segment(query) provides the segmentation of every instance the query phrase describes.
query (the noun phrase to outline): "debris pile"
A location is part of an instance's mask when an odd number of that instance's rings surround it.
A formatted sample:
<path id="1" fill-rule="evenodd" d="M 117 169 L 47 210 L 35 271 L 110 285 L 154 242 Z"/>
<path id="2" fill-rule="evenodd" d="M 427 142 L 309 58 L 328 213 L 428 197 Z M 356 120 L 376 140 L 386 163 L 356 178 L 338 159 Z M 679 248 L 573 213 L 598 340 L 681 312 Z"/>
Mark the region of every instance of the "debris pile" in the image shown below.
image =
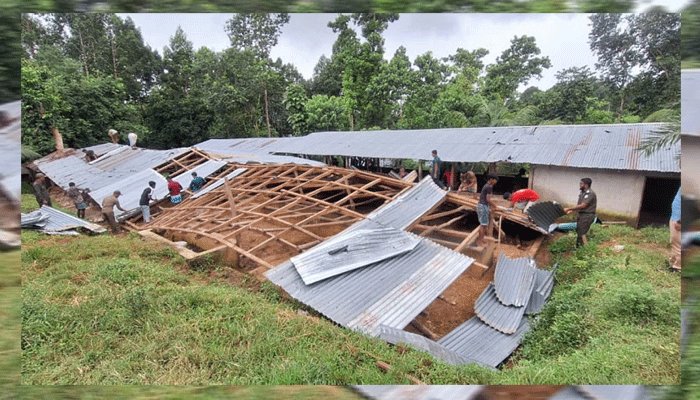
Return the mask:
<path id="1" fill-rule="evenodd" d="M 21 213 L 21 227 L 24 229 L 33 229 L 47 234 L 70 235 L 79 235 L 76 229 L 83 228 L 94 233 L 101 233 L 106 231 L 106 229 L 96 224 L 91 223 L 60 211 L 46 205 L 43 205 L 40 209 L 27 214 Z"/>

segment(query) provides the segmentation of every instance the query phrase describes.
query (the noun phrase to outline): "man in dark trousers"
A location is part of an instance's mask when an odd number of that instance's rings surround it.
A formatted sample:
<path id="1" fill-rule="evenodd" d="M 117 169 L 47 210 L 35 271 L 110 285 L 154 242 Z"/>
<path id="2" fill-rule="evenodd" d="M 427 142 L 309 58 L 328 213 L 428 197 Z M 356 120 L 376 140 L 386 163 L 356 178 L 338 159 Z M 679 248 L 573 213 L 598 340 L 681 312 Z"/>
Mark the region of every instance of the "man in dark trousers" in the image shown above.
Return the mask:
<path id="1" fill-rule="evenodd" d="M 437 154 L 437 150 L 432 150 L 432 156 L 433 158 L 430 169 L 430 173 L 431 177 L 436 185 L 437 185 L 442 189 L 446 189 L 446 186 L 441 182 L 439 172 L 440 174 L 441 161 Z"/>
<path id="2" fill-rule="evenodd" d="M 482 189 L 477 207 L 477 214 L 480 226 L 477 241 L 477 245 L 486 247 L 487 243 L 484 239 L 486 235 L 491 216 L 491 211 L 495 209 L 496 205 L 491 198 L 493 193 L 493 187 L 499 179 L 496 175 L 489 175 L 487 184 Z"/>
<path id="3" fill-rule="evenodd" d="M 589 178 L 582 178 L 580 182 L 580 191 L 577 204 L 576 206 L 565 208 L 564 211 L 568 214 L 574 211 L 578 211 L 577 222 L 577 238 L 576 247 L 580 247 L 580 246 L 588 243 L 587 234 L 593 222 L 594 223 L 597 204 L 597 195 L 591 190 L 592 180 Z"/>
<path id="4" fill-rule="evenodd" d="M 110 226 L 113 234 L 118 233 L 119 225 L 115 217 L 113 207 L 116 205 L 117 208 L 124 212 L 128 211 L 121 207 L 117 198 L 122 194 L 118 189 L 112 193 L 114 194 L 108 196 L 103 199 L 102 204 L 102 213 L 105 218 Z"/>
<path id="5" fill-rule="evenodd" d="M 35 194 L 35 197 L 39 207 L 46 205 L 51 207 L 52 205 L 50 197 L 47 189 L 44 184 L 45 175 L 41 173 L 36 175 L 36 179 L 32 184 Z"/>
<path id="6" fill-rule="evenodd" d="M 156 181 L 148 181 L 148 187 L 144 189 L 140 198 L 139 205 L 142 213 L 143 219 L 145 223 L 150 223 L 150 206 L 149 204 L 151 200 L 155 201 L 156 199 L 152 196 L 153 190 L 156 186 Z"/>

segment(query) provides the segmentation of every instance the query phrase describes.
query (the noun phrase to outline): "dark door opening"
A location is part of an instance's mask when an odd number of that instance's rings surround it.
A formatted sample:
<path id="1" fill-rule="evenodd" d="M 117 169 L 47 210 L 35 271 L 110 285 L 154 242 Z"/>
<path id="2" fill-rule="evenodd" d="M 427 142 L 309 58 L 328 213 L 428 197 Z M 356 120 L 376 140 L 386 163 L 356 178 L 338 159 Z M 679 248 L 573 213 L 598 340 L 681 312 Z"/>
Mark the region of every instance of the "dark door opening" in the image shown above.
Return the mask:
<path id="1" fill-rule="evenodd" d="M 646 177 L 644 191 L 637 224 L 637 228 L 651 225 L 658 226 L 662 226 L 667 225 L 671 214 L 671 205 L 680 185 L 680 179 L 676 178 L 660 178 Z"/>

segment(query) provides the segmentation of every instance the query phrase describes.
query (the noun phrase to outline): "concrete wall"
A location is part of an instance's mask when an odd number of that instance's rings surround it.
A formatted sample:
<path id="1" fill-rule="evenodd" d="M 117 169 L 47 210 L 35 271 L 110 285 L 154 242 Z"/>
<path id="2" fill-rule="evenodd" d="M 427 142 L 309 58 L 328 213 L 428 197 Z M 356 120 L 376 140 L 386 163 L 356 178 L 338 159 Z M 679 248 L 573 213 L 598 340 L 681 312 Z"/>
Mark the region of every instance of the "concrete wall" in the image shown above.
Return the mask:
<path id="1" fill-rule="evenodd" d="M 682 178 L 681 190 L 683 195 L 688 196 L 695 196 L 700 198 L 700 137 L 696 136 L 688 136 L 684 135 L 682 138 L 682 148 L 681 153 L 682 167 Z"/>
<path id="2" fill-rule="evenodd" d="M 552 200 L 571 205 L 576 204 L 579 192 L 579 183 L 581 178 L 586 177 L 591 178 L 593 182 L 591 187 L 597 195 L 597 210 L 618 213 L 633 217 L 637 217 L 640 208 L 645 182 L 645 174 L 641 172 L 630 171 L 602 170 L 575 168 L 565 167 L 532 165 L 531 188 L 540 194 L 540 201 Z"/>

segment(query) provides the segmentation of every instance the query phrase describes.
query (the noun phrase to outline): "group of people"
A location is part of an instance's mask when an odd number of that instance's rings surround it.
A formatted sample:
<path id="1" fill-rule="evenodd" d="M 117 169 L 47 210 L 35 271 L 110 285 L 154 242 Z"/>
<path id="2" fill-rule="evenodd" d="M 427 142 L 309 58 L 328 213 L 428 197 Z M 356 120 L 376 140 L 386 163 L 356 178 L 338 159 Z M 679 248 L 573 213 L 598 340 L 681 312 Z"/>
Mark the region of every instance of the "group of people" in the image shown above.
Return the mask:
<path id="1" fill-rule="evenodd" d="M 113 129 L 109 129 L 108 131 L 108 135 L 114 144 L 118 144 L 119 140 L 119 133 L 117 130 Z M 134 149 L 136 148 L 137 136 L 134 132 L 127 134 L 127 138 L 129 142 L 129 146 L 131 146 L 133 150 Z"/>

